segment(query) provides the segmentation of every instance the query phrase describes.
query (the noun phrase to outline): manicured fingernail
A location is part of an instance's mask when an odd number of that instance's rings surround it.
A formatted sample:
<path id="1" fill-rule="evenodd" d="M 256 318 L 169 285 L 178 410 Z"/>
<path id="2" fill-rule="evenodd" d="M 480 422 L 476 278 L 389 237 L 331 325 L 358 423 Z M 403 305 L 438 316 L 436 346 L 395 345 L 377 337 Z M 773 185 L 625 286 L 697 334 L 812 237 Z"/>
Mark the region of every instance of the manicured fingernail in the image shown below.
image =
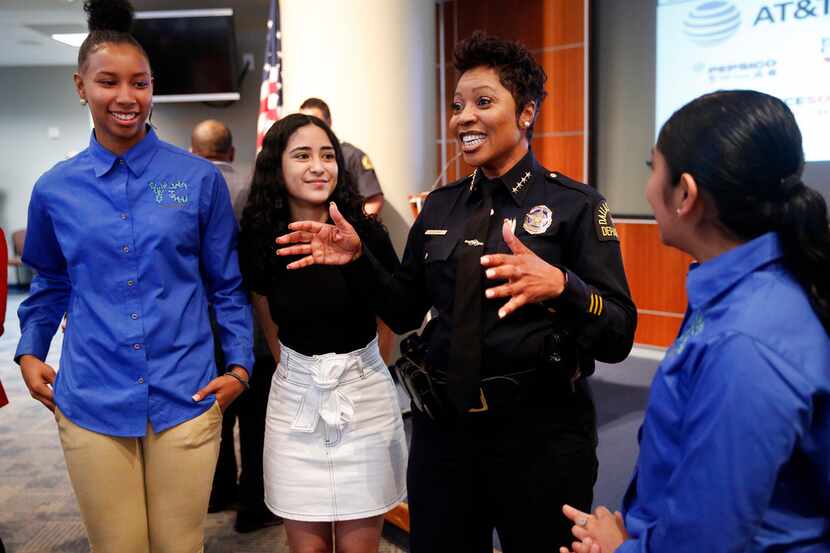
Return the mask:
<path id="1" fill-rule="evenodd" d="M 499 310 L 498 315 L 500 319 L 505 317 L 506 316 L 506 312 L 503 310 Z"/>
<path id="2" fill-rule="evenodd" d="M 490 289 L 486 289 L 485 294 L 487 298 L 491 298 L 494 296 L 494 292 Z"/>
<path id="3" fill-rule="evenodd" d="M 200 398 L 198 394 L 194 394 L 192 397 L 193 400 L 197 402 L 200 401 Z"/>
<path id="4" fill-rule="evenodd" d="M 480 260 L 483 265 L 486 265 L 489 261 L 489 260 L 488 256 L 482 256 L 480 259 Z"/>
<path id="5" fill-rule="evenodd" d="M 493 278 L 495 275 L 495 270 L 493 269 L 488 269 L 486 272 L 486 276 L 489 278 Z"/>

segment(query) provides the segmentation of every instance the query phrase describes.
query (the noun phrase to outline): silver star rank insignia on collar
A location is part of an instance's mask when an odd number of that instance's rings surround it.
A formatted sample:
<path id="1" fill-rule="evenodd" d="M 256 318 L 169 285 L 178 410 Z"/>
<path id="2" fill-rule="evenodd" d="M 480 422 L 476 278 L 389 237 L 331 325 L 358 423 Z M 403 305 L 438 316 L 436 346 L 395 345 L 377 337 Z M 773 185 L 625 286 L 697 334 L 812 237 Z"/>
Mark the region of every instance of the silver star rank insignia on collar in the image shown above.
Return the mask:
<path id="1" fill-rule="evenodd" d="M 512 189 L 513 194 L 518 193 L 518 192 L 525 184 L 530 177 L 532 172 L 528 171 L 527 171 L 521 179 Z"/>

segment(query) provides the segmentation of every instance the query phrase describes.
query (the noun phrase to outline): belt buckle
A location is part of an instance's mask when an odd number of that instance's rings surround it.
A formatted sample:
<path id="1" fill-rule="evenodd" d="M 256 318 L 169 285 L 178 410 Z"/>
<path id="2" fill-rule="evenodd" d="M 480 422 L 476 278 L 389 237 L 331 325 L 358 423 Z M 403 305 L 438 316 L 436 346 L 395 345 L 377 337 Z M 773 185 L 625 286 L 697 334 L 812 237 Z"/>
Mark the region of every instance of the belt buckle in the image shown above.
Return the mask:
<path id="1" fill-rule="evenodd" d="M 485 412 L 489 410 L 488 404 L 482 388 L 480 386 L 480 406 L 468 409 L 468 413 L 474 413 Z"/>

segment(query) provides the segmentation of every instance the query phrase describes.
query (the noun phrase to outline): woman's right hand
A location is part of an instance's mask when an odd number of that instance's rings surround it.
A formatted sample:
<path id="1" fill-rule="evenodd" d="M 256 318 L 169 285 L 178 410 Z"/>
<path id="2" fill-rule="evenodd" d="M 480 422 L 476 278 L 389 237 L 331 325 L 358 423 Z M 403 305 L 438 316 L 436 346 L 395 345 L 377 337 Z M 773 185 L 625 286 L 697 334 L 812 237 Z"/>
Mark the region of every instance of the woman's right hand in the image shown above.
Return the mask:
<path id="1" fill-rule="evenodd" d="M 47 407 L 50 411 L 54 412 L 55 408 L 52 386 L 55 380 L 56 374 L 55 370 L 49 365 L 32 355 L 24 355 L 20 357 L 20 365 L 22 376 L 31 396 Z"/>
<path id="2" fill-rule="evenodd" d="M 277 238 L 276 242 L 281 245 L 294 244 L 282 247 L 277 250 L 277 255 L 283 256 L 290 255 L 304 255 L 304 257 L 287 265 L 287 269 L 298 269 L 315 264 L 324 265 L 345 265 L 359 258 L 362 252 L 362 244 L 360 238 L 353 227 L 342 215 L 333 201 L 330 205 L 330 214 L 333 221 L 333 225 L 312 221 L 300 221 L 289 224 L 289 229 L 294 231 Z"/>

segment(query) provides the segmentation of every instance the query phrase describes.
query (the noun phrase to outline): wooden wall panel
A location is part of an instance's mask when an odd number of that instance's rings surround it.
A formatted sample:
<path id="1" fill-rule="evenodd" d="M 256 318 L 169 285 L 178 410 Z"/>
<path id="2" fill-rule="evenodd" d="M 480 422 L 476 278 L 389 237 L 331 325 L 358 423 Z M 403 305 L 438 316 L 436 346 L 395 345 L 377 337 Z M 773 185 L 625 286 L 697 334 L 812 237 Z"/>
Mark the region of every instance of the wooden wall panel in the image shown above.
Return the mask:
<path id="1" fill-rule="evenodd" d="M 544 68 L 548 76 L 546 87 L 548 95 L 542 104 L 541 111 L 534 130 L 536 134 L 567 132 L 580 132 L 584 131 L 585 60 L 584 47 L 574 47 L 565 49 L 536 52 L 537 59 Z"/>
<path id="2" fill-rule="evenodd" d="M 584 0 L 459 0 L 455 3 L 458 7 L 458 29 L 460 39 L 468 37 L 475 30 L 483 30 L 511 40 L 519 40 L 532 50 L 548 47 L 582 42 L 584 35 Z"/>
<path id="3" fill-rule="evenodd" d="M 688 255 L 662 244 L 659 234 L 659 229 L 653 221 L 635 221 L 617 220 L 616 224 L 620 237 L 623 260 L 633 300 L 638 309 L 639 321 L 635 341 L 640 344 L 662 347 L 668 347 L 675 337 L 687 305 L 687 298 L 685 288 L 685 279 L 691 259 Z"/>
<path id="4" fill-rule="evenodd" d="M 641 345 L 645 345 L 663 348 L 667 348 L 675 339 L 679 331 L 682 322 L 682 318 L 673 318 L 643 313 L 638 313 L 638 324 L 635 336 L 635 343 Z"/>
<path id="5" fill-rule="evenodd" d="M 532 141 L 532 147 L 541 165 L 552 171 L 560 172 L 576 180 L 584 181 L 583 170 L 583 154 L 584 138 L 581 134 L 574 136 L 550 136 L 534 137 Z"/>

